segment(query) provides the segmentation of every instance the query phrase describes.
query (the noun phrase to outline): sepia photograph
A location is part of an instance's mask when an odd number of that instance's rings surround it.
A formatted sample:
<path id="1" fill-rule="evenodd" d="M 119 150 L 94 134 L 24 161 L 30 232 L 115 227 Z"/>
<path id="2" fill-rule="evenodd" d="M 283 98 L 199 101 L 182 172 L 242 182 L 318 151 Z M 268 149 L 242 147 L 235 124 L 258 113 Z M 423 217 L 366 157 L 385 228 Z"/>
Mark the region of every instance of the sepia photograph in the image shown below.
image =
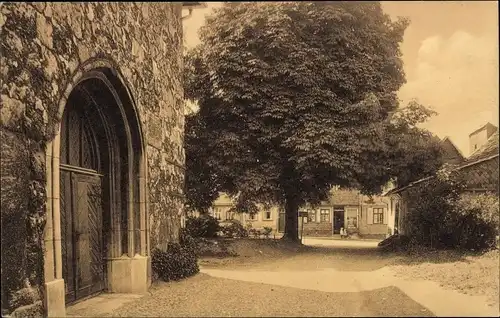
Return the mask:
<path id="1" fill-rule="evenodd" d="M 498 1 L 350 1 L 150 2 L 0 2 L 0 127 L 1 317 L 37 317 L 500 317 L 499 100 L 499 14 Z"/>

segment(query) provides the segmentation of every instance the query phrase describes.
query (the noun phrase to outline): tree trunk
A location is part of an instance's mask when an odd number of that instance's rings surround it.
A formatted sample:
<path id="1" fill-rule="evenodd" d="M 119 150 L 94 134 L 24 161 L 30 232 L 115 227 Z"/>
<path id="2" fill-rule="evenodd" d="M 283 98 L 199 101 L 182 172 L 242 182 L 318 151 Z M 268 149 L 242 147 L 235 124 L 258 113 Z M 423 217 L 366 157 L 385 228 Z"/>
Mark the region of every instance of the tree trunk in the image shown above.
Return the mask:
<path id="1" fill-rule="evenodd" d="M 298 232 L 298 210 L 299 206 L 296 199 L 291 198 L 286 200 L 285 207 L 285 229 L 283 239 L 296 243 L 300 243 Z"/>

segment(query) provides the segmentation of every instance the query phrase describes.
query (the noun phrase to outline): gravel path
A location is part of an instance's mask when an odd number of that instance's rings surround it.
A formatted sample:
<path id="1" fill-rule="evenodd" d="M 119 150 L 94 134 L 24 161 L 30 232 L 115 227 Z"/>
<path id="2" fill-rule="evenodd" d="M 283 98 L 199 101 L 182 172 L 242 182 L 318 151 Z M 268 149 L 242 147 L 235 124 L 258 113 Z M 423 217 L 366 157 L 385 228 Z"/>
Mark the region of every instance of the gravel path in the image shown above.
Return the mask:
<path id="1" fill-rule="evenodd" d="M 180 282 L 158 284 L 151 290 L 152 294 L 125 305 L 111 314 L 102 317 L 249 317 L 278 316 L 312 317 L 327 316 L 333 317 L 360 316 L 433 316 L 430 312 L 406 296 L 396 288 L 390 287 L 367 292 L 353 293 L 331 293 L 283 287 L 259 283 L 253 283 L 212 277 L 202 274 L 196 276 Z"/>
<path id="2" fill-rule="evenodd" d="M 304 317 L 331 316 L 463 316 L 468 314 L 474 316 L 490 316 L 496 308 L 487 306 L 486 296 L 472 296 L 457 292 L 456 284 L 462 284 L 470 293 L 485 295 L 477 290 L 482 286 L 490 297 L 494 288 L 493 284 L 498 277 L 491 274 L 495 265 L 498 270 L 498 257 L 465 259 L 456 256 L 426 255 L 422 258 L 405 257 L 379 253 L 372 242 L 322 242 L 320 246 L 296 250 L 274 246 L 276 243 L 240 241 L 234 247 L 240 256 L 235 258 L 201 258 L 200 263 L 203 273 L 179 282 L 158 283 L 153 286 L 150 294 L 139 299 L 132 299 L 117 306 L 106 306 L 112 310 L 96 313 L 95 308 L 103 309 L 105 302 L 114 302 L 107 296 L 102 296 L 103 305 L 89 305 L 94 310 L 78 312 L 83 316 L 104 317 L 229 317 L 287 316 Z M 447 289 L 434 282 L 441 282 Z M 305 243 L 317 243 L 313 240 Z"/>

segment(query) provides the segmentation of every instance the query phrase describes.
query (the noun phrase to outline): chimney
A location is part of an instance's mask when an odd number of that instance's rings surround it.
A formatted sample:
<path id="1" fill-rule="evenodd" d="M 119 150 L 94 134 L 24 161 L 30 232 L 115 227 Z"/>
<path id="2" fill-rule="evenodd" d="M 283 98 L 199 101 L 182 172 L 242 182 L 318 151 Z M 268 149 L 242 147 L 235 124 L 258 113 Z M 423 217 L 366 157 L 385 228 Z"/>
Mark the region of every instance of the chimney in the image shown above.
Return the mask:
<path id="1" fill-rule="evenodd" d="M 472 132 L 469 136 L 469 145 L 470 143 L 469 155 L 473 154 L 476 151 L 482 147 L 487 141 L 498 129 L 499 128 L 495 126 L 488 122 L 488 123 L 483 126 L 480 128 Z"/>

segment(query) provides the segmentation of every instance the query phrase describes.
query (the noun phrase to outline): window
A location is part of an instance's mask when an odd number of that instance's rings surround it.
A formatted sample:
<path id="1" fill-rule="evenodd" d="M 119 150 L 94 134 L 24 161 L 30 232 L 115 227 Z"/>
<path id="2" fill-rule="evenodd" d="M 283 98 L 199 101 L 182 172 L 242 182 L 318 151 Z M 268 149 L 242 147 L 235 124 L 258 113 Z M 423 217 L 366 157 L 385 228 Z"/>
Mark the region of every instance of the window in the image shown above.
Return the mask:
<path id="1" fill-rule="evenodd" d="M 307 220 L 309 222 L 316 222 L 316 211 L 314 210 L 308 209 L 307 212 L 308 215 Z"/>
<path id="2" fill-rule="evenodd" d="M 215 209 L 215 213 L 214 217 L 218 220 L 221 220 L 221 208 L 217 208 Z"/>
<path id="3" fill-rule="evenodd" d="M 347 228 L 357 228 L 358 224 L 357 223 L 358 209 L 356 208 L 346 208 L 346 214 L 347 224 Z"/>
<path id="4" fill-rule="evenodd" d="M 226 220 L 233 220 L 234 217 L 234 213 L 229 211 L 226 211 Z"/>
<path id="5" fill-rule="evenodd" d="M 272 215 L 270 210 L 266 210 L 265 212 L 264 210 L 264 219 L 266 220 L 270 220 L 272 219 Z"/>
<path id="6" fill-rule="evenodd" d="M 383 224 L 384 222 L 384 217 L 383 208 L 373 208 L 373 224 Z"/>
<path id="7" fill-rule="evenodd" d="M 328 209 L 321 209 L 320 212 L 320 222 L 325 223 L 331 222 L 330 221 L 330 210 Z"/>
<path id="8" fill-rule="evenodd" d="M 348 216 L 347 219 L 347 227 L 350 228 L 356 228 L 357 226 L 357 217 L 353 216 Z"/>
<path id="9" fill-rule="evenodd" d="M 248 215 L 248 219 L 251 220 L 256 220 L 257 218 L 257 214 L 255 213 L 249 213 Z"/>

